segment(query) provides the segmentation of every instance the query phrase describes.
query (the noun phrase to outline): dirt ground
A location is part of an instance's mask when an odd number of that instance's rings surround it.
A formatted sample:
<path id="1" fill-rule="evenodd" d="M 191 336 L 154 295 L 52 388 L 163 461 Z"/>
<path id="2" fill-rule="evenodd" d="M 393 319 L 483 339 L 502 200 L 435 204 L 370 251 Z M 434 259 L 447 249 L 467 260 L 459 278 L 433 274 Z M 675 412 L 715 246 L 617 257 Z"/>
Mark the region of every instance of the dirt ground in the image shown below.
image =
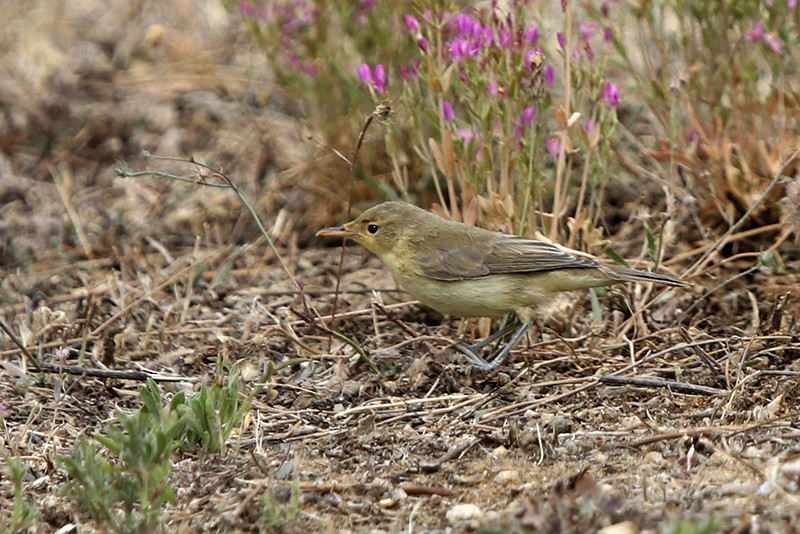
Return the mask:
<path id="1" fill-rule="evenodd" d="M 789 240 L 779 250 L 782 267 L 754 267 L 754 255 L 742 254 L 661 299 L 659 288 L 620 287 L 600 299 L 602 316 L 594 317 L 588 292 L 569 295 L 542 313 L 539 327 L 499 370 L 487 374 L 471 368 L 450 345 L 461 335 L 478 338 L 488 325 L 442 317 L 398 293 L 387 270 L 364 250 L 314 240 L 314 230 L 343 218 L 345 204 L 332 202 L 324 187 L 343 171 L 332 156 L 304 138 L 305 125 L 281 98 L 262 56 L 230 15 L 216 2 L 82 2 L 53 5 L 47 2 L 4 4 L 0 70 L 0 318 L 42 363 L 147 372 L 158 378 L 165 392 L 191 391 L 212 380 L 219 357 L 239 364 L 250 386 L 261 385 L 248 416 L 222 453 L 176 455 L 170 481 L 177 490 L 179 503 L 163 510 L 164 532 L 267 531 L 260 499 L 269 492 L 285 511 L 294 484 L 300 489 L 300 518 L 283 517 L 281 532 L 664 532 L 672 526 L 713 520 L 721 532 L 800 532 L 800 324 L 800 254 Z M 76 438 L 102 432 L 119 412 L 139 408 L 138 381 L 34 371 L 10 337 L 0 333 L 0 401 L 3 455 L 15 454 L 31 467 L 24 494 L 40 513 L 34 532 L 102 531 L 59 492 L 66 478 L 53 459 L 70 452 Z M 148 168 L 190 176 L 192 165 L 141 159 L 143 149 L 160 156 L 189 156 L 225 170 L 249 195 L 278 247 L 278 256 L 265 243 L 234 193 L 158 178 L 118 178 L 113 170 L 123 160 L 132 171 Z M 14 490 L 5 475 L 0 482 L 0 521 L 8 520 Z M 737 241 L 733 248 L 769 246 L 780 229 Z M 678 275 L 697 257 L 678 250 L 664 269 Z M 641 236 L 627 235 L 614 241 L 615 249 L 635 258 Z M 368 353 L 368 363 L 325 328 L 347 335 Z M 334 293 L 341 260 L 341 280 L 333 320 Z"/>

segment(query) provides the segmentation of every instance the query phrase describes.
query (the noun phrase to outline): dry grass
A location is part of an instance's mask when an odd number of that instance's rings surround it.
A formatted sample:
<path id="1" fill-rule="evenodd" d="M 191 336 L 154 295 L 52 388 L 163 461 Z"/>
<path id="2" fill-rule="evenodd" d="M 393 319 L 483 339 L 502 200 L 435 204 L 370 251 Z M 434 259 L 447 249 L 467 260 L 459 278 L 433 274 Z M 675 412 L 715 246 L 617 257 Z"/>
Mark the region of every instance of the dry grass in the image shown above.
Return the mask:
<path id="1" fill-rule="evenodd" d="M 339 251 L 308 242 L 315 228 L 342 220 L 346 206 L 324 203 L 326 177 L 342 175 L 341 162 L 327 155 L 307 163 L 318 146 L 301 141 L 302 124 L 281 107 L 278 91 L 256 74 L 265 71 L 257 52 L 248 50 L 233 21 L 211 4 L 177 2 L 167 18 L 157 5 L 120 3 L 113 9 L 85 0 L 66 13 L 53 13 L 41 4 L 2 10 L 9 23 L 0 39 L 14 45 L 3 59 L 0 183 L 0 317 L 48 372 L 39 374 L 8 336 L 0 336 L 0 405 L 4 414 L 3 454 L 19 455 L 33 470 L 25 492 L 43 514 L 34 530 L 48 533 L 73 522 L 84 532 L 95 528 L 58 491 L 65 479 L 52 460 L 70 451 L 76 438 L 102 432 L 117 412 L 138 408 L 137 380 L 70 374 L 60 367 L 143 372 L 161 379 L 164 391 L 191 390 L 213 378 L 217 358 L 239 363 L 250 386 L 261 385 L 250 413 L 223 455 L 175 457 L 172 479 L 180 504 L 164 511 L 165 531 L 264 529 L 259 501 L 268 491 L 284 507 L 296 480 L 301 494 L 301 519 L 285 523 L 283 531 L 443 531 L 451 525 L 456 504 L 473 504 L 455 530 L 481 524 L 511 530 L 582 532 L 625 521 L 625 532 L 654 531 L 672 521 L 718 517 L 726 531 L 792 531 L 800 516 L 798 503 L 800 307 L 800 256 L 780 227 L 747 229 L 680 246 L 666 268 L 680 274 L 696 263 L 693 288 L 654 303 L 655 289 L 628 286 L 603 299 L 603 320 L 593 323 L 588 294 L 568 296 L 542 317 L 543 325 L 501 370 L 487 375 L 469 368 L 448 345 L 463 326 L 403 300 L 385 269 L 361 249 L 345 254 L 336 319 L 330 318 Z M 142 148 L 161 155 L 191 154 L 234 175 L 265 217 L 284 263 L 305 290 L 301 296 L 232 192 L 162 180 L 115 178 L 116 159 L 185 174 L 186 166 L 137 160 Z M 756 267 L 752 252 L 773 245 L 785 264 Z M 619 252 L 634 257 L 641 237 L 629 229 L 613 242 Z M 0 483 L 1 521 L 7 519 L 14 493 L 5 478 Z M 368 363 L 325 329 L 343 333 L 369 353 Z"/>

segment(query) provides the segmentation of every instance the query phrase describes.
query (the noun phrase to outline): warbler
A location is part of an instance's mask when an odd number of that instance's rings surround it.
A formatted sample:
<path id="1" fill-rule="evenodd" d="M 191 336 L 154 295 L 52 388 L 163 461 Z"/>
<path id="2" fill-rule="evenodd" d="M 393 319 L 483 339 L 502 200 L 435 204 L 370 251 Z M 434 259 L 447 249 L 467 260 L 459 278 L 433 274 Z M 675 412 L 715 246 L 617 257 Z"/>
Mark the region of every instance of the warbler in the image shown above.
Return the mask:
<path id="1" fill-rule="evenodd" d="M 460 347 L 472 365 L 486 370 L 498 367 L 533 323 L 535 308 L 549 302 L 561 292 L 605 286 L 627 282 L 649 282 L 688 288 L 688 283 L 670 276 L 626 268 L 604 266 L 591 259 L 575 255 L 551 244 L 514 235 L 490 231 L 458 222 L 449 221 L 413 205 L 401 202 L 385 202 L 369 209 L 352 221 L 338 227 L 325 228 L 317 232 L 318 236 L 350 239 L 362 245 L 375 254 L 388 266 L 399 285 L 414 298 L 443 314 L 464 317 L 484 317 L 499 318 L 514 312 L 522 324 L 496 357 L 488 362 L 479 356 L 472 347 Z M 489 338 L 492 342 L 509 331 L 501 331 Z"/>

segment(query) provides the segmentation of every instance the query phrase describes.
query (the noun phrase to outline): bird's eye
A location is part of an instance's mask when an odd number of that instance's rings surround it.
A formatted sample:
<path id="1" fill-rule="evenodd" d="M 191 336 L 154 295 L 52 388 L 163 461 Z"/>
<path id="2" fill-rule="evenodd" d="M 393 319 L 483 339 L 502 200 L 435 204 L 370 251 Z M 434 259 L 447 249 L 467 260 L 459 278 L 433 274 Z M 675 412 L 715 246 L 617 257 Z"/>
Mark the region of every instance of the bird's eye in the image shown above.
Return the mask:
<path id="1" fill-rule="evenodd" d="M 376 234 L 380 228 L 379 225 L 373 223 L 367 225 L 367 231 L 371 234 Z"/>

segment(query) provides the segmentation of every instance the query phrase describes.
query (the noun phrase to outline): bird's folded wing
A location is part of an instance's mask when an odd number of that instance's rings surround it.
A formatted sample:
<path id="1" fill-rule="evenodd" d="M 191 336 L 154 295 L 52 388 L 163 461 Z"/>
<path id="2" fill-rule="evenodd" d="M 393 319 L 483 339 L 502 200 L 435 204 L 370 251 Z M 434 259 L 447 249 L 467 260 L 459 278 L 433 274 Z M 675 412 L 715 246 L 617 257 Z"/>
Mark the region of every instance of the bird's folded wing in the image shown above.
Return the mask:
<path id="1" fill-rule="evenodd" d="M 594 268 L 599 267 L 597 263 L 587 258 L 582 258 L 567 252 L 549 243 L 527 239 L 515 236 L 509 236 L 498 240 L 486 256 L 483 262 L 491 274 L 517 273 L 550 271 L 560 269 L 587 268 Z"/>
<path id="2" fill-rule="evenodd" d="M 572 255 L 551 244 L 510 235 L 499 235 L 496 239 L 481 247 L 441 247 L 430 253 L 418 255 L 417 262 L 425 275 L 438 280 L 461 280 L 481 277 L 493 274 L 530 273 L 551 271 L 556 269 L 595 268 L 599 265 L 591 260 Z"/>
<path id="3" fill-rule="evenodd" d="M 487 249 L 480 247 L 463 247 L 443 244 L 433 249 L 416 255 L 416 264 L 424 275 L 433 279 L 447 281 L 451 281 L 478 278 L 490 274 L 489 269 L 483 264 Z"/>

